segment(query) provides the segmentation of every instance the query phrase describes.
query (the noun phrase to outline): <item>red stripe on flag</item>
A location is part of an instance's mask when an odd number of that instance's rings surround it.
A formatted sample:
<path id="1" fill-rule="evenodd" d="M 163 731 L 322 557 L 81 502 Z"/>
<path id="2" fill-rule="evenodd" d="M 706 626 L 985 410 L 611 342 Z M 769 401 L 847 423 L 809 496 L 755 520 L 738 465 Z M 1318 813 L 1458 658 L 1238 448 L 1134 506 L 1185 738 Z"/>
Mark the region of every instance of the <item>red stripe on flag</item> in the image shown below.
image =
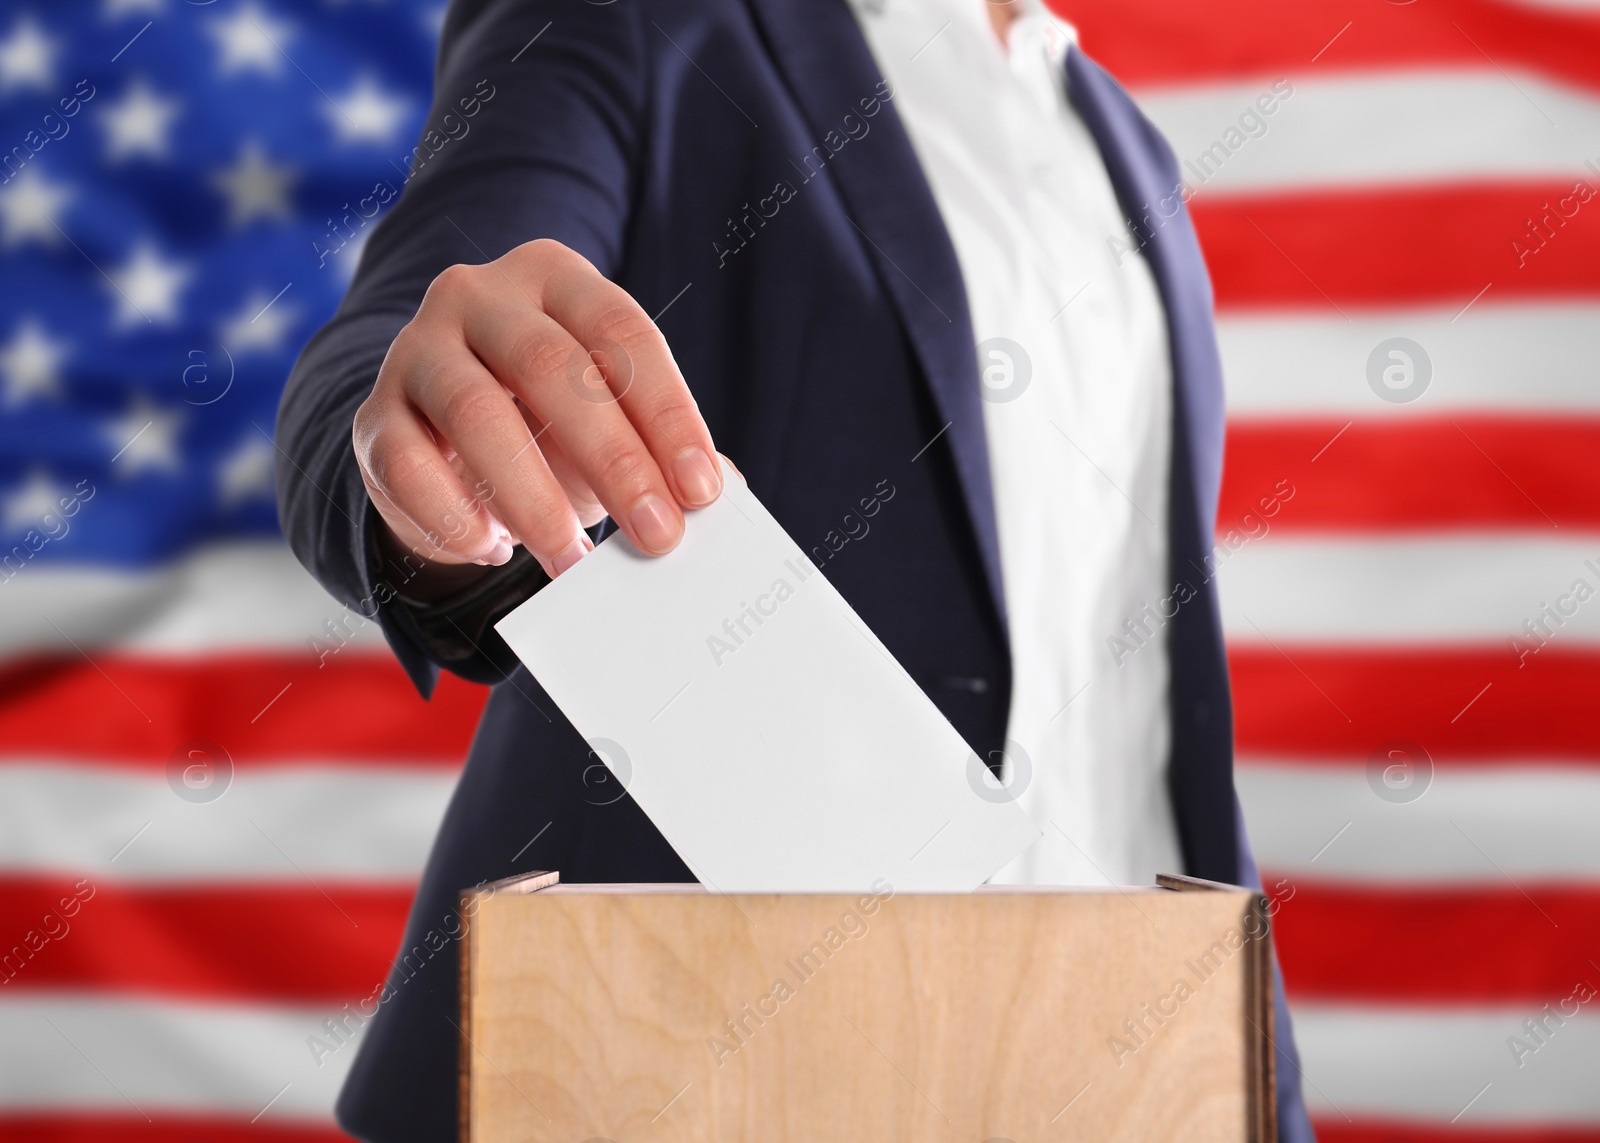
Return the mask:
<path id="1" fill-rule="evenodd" d="M 352 1139 L 332 1125 L 286 1125 L 282 1123 L 250 1122 L 243 1117 L 187 1116 L 163 1112 L 148 1118 L 62 1111 L 48 1114 L 0 1114 L 0 1139 L 44 1143 L 189 1143 L 334 1143 L 353 1143 Z"/>
<path id="2" fill-rule="evenodd" d="M 1380 743 L 1398 736 L 1416 741 L 1441 762 L 1483 761 L 1503 766 L 1507 758 L 1531 758 L 1592 764 L 1600 755 L 1600 718 L 1595 717 L 1596 695 L 1600 693 L 1600 653 L 1546 648 L 1520 668 L 1508 645 L 1454 649 L 1272 647 L 1234 644 L 1229 649 L 1235 708 L 1235 738 L 1239 751 L 1283 759 L 1365 759 Z"/>
<path id="3" fill-rule="evenodd" d="M 80 659 L 47 659 L 14 664 L 0 675 L 0 749 L 13 761 L 55 757 L 160 766 L 180 743 L 201 737 L 219 743 L 236 762 L 361 761 L 459 765 L 465 755 L 488 691 L 453 676 L 443 676 L 431 702 L 421 699 L 396 661 L 389 655 L 346 652 L 320 668 L 301 654 L 247 653 L 178 659 L 97 655 L 92 665 Z"/>
<path id="4" fill-rule="evenodd" d="M 412 890 L 329 884 L 324 893 L 311 887 L 141 888 L 102 885 L 69 917 L 47 917 L 72 890 L 72 878 L 0 878 L 0 914 L 8 919 L 0 956 L 12 958 L 0 970 L 5 992 L 38 988 L 102 990 L 187 999 L 338 1005 L 371 995 L 386 976 L 400 943 Z M 1331 885 L 1280 877 L 1268 868 L 1263 877 L 1281 904 L 1273 921 L 1290 991 L 1294 998 L 1456 1003 L 1542 999 L 1568 994 L 1578 973 L 1600 978 L 1585 959 L 1600 945 L 1600 887 L 1561 886 L 1400 888 Z M 30 954 L 17 951 L 29 929 L 55 935 Z M 1489 942 L 1504 954 L 1486 960 L 1479 952 Z M 449 926 L 443 916 L 435 930 L 447 939 Z"/>
<path id="5" fill-rule="evenodd" d="M 1221 309 L 1306 308 L 1332 313 L 1352 308 L 1433 302 L 1463 306 L 1486 289 L 1485 298 L 1600 295 L 1600 194 L 1582 208 L 1570 198 L 1573 182 L 1544 182 L 1303 192 L 1207 199 L 1203 194 L 1190 203 Z M 1564 199 L 1573 213 L 1523 265 L 1512 240 L 1528 245 L 1527 222 Z"/>
<path id="6" fill-rule="evenodd" d="M 1591 12 L 1467 0 L 1434 0 L 1427 4 L 1397 5 L 1388 0 L 1297 0 L 1292 5 L 1265 0 L 1218 0 L 1202 5 L 1159 0 L 1050 0 L 1052 7 L 1077 26 L 1084 48 L 1123 83 L 1133 86 L 1234 80 L 1252 74 L 1303 76 L 1342 70 L 1411 67 L 1489 67 L 1483 51 L 1492 53 L 1494 64 L 1504 68 L 1523 67 L 1590 87 L 1600 87 L 1600 17 Z"/>
<path id="7" fill-rule="evenodd" d="M 1263 521 L 1275 532 L 1390 532 L 1474 528 L 1550 530 L 1555 526 L 1600 529 L 1600 476 L 1593 459 L 1600 456 L 1600 419 L 1579 417 L 1552 418 L 1474 415 L 1437 420 L 1371 421 L 1346 419 L 1230 422 L 1218 522 L 1218 533 L 1240 526 L 1247 513 L 1255 530 L 1264 498 L 1269 509 L 1282 480 L 1294 494 Z"/>
<path id="8" fill-rule="evenodd" d="M 21 989 L 67 987 L 229 1001 L 325 1002 L 334 1007 L 371 995 L 384 979 L 400 945 L 414 887 L 345 884 L 152 888 L 98 884 L 70 916 L 60 902 L 72 899 L 75 877 L 0 877 L 0 997 Z"/>
<path id="9" fill-rule="evenodd" d="M 1289 885 L 1272 891 L 1280 906 L 1273 919 L 1274 935 L 1290 1000 L 1420 1004 L 1527 1003 L 1531 1008 L 1569 996 L 1581 980 L 1600 987 L 1600 970 L 1588 961 L 1600 946 L 1600 887 L 1549 886 L 1531 882 L 1497 887 L 1392 888 L 1317 884 L 1285 878 Z M 1264 884 L 1280 886 L 1279 874 L 1264 872 Z"/>

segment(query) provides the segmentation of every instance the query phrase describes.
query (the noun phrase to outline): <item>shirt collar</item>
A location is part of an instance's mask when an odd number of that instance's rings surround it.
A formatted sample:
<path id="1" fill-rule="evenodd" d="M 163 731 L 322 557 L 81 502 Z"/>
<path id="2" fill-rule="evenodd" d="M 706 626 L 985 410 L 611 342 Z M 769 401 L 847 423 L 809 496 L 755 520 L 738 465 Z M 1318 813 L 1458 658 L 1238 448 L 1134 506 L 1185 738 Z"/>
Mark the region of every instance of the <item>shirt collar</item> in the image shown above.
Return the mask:
<path id="1" fill-rule="evenodd" d="M 1056 15 L 1040 0 L 1008 0 L 1021 10 L 1010 31 L 1010 51 L 1033 50 L 1032 45 L 1037 43 L 1053 67 L 1061 67 L 1069 50 L 1077 41 L 1077 31 L 1074 25 Z"/>

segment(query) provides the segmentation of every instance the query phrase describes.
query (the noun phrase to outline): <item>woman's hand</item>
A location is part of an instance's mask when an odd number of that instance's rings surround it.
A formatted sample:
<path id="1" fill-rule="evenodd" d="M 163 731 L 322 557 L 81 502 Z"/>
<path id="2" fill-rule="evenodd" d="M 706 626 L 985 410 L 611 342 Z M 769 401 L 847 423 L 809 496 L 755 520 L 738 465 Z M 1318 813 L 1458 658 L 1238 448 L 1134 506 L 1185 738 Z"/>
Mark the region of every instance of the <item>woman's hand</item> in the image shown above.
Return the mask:
<path id="1" fill-rule="evenodd" d="M 555 241 L 527 242 L 487 265 L 452 265 L 433 281 L 416 316 L 394 339 L 373 388 L 354 419 L 353 444 L 364 483 L 396 546 L 437 564 L 504 564 L 523 543 L 552 577 L 560 574 L 593 548 L 582 530 L 609 514 L 639 550 L 662 555 L 677 546 L 684 529 L 683 509 L 704 506 L 717 498 L 723 484 L 711 436 L 661 334 L 637 303 L 580 255 Z"/>

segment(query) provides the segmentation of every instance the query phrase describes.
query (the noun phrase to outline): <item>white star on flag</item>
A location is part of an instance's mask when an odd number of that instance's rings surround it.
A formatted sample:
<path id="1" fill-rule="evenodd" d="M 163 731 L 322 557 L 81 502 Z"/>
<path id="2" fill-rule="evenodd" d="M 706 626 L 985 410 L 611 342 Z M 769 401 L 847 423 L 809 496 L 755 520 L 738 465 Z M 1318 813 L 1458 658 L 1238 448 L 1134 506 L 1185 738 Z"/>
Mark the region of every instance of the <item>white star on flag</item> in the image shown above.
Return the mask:
<path id="1" fill-rule="evenodd" d="M 146 469 L 176 472 L 182 468 L 177 445 L 177 435 L 183 420 L 183 412 L 175 408 L 162 409 L 140 395 L 126 414 L 105 424 L 105 437 L 114 449 L 112 463 L 119 476 L 126 478 Z"/>
<path id="2" fill-rule="evenodd" d="M 238 448 L 221 463 L 218 474 L 218 493 L 220 505 L 226 510 L 253 499 L 272 499 L 275 494 L 274 478 L 275 450 L 271 442 L 256 433 L 252 433 L 242 440 Z"/>
<path id="3" fill-rule="evenodd" d="M 294 168 L 271 164 L 259 140 L 249 139 L 244 142 L 233 165 L 213 172 L 211 183 L 228 199 L 228 218 L 230 226 L 241 227 L 259 217 L 289 222 L 293 217 L 289 191 L 298 177 Z"/>
<path id="4" fill-rule="evenodd" d="M 54 63 L 58 47 L 57 42 L 46 35 L 35 20 L 29 15 L 22 15 L 17 20 L 10 35 L 0 42 L 0 94 L 8 93 L 14 89 L 27 88 L 49 92 L 55 86 Z"/>
<path id="5" fill-rule="evenodd" d="M 106 108 L 100 119 L 108 134 L 107 160 L 117 161 L 137 155 L 164 158 L 169 150 L 168 134 L 173 122 L 182 111 L 178 100 L 162 98 L 144 79 L 136 78 L 130 84 L 119 103 Z"/>
<path id="6" fill-rule="evenodd" d="M 275 22 L 263 8 L 253 3 L 247 3 L 227 18 L 210 20 L 205 30 L 216 39 L 221 50 L 219 69 L 224 76 L 252 70 L 275 76 L 282 69 L 283 55 L 280 49 L 294 34 L 294 28 L 286 23 Z"/>
<path id="7" fill-rule="evenodd" d="M 382 143 L 390 142 L 401 126 L 410 103 L 403 97 L 385 93 L 371 77 L 362 76 L 350 90 L 335 101 L 335 106 L 324 109 L 341 143 L 373 142 Z"/>
<path id="8" fill-rule="evenodd" d="M 23 534 L 30 528 L 38 528 L 47 515 L 60 516 L 60 500 L 71 497 L 71 490 L 54 482 L 42 470 L 33 470 L 25 482 L 8 495 L 0 509 L 0 535 L 13 536 Z"/>
<path id="9" fill-rule="evenodd" d="M 0 351 L 0 377 L 4 383 L 4 392 L 0 399 L 0 407 L 16 407 L 34 395 L 51 396 L 59 393 L 61 385 L 59 366 L 69 353 L 68 342 L 51 339 L 40 322 L 31 317 L 23 319 L 10 340 Z"/>
<path id="10" fill-rule="evenodd" d="M 36 166 L 28 166 L 7 185 L 0 187 L 0 247 L 9 248 L 19 245 L 29 238 L 36 238 L 47 245 L 60 244 L 61 235 L 53 221 L 74 196 L 74 192 L 66 183 L 51 183 Z"/>
<path id="11" fill-rule="evenodd" d="M 114 324 L 121 329 L 136 325 L 141 321 L 165 324 L 176 322 L 179 316 L 178 295 L 192 275 L 192 269 L 180 263 L 164 261 L 152 244 L 141 242 L 135 248 L 127 263 L 108 275 L 116 291 L 117 303 Z"/>
<path id="12" fill-rule="evenodd" d="M 40 527 L 45 520 L 46 515 L 61 515 L 61 500 L 72 497 L 72 490 L 57 483 L 39 469 L 34 469 L 0 507 L 0 536 L 17 536 L 32 528 Z"/>
<path id="13" fill-rule="evenodd" d="M 258 288 L 251 291 L 238 313 L 224 322 L 219 333 L 219 340 L 233 355 L 242 356 L 251 352 L 271 352 L 279 350 L 300 314 L 295 308 L 276 299 L 271 292 Z"/>

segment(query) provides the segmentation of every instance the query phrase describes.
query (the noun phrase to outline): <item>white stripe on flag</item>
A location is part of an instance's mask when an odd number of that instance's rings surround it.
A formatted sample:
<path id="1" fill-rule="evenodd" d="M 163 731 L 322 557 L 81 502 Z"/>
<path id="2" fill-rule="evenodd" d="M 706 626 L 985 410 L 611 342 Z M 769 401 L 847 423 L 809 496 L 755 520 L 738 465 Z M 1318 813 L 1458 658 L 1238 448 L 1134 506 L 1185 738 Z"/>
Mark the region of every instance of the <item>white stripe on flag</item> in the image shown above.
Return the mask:
<path id="1" fill-rule="evenodd" d="M 202 804 L 183 800 L 161 774 L 146 775 L 115 768 L 53 763 L 0 765 L 0 871 L 73 872 L 116 883 L 206 883 L 252 881 L 297 881 L 302 878 L 411 884 L 419 875 L 456 780 L 456 772 L 396 767 L 345 767 L 328 764 L 239 769 L 219 798 Z"/>
<path id="2" fill-rule="evenodd" d="M 1230 417 L 1348 416 L 1353 417 L 1437 417 L 1476 410 L 1529 414 L 1572 412 L 1600 414 L 1600 385 L 1596 381 L 1595 346 L 1600 330 L 1600 304 L 1561 302 L 1498 305 L 1488 296 L 1461 315 L 1460 306 L 1353 312 L 1349 319 L 1302 313 L 1220 316 L 1217 325 Z M 1414 401 L 1394 404 L 1376 395 L 1368 380 L 1369 361 L 1381 343 L 1397 336 L 1415 341 L 1427 356 L 1431 375 L 1427 390 Z"/>
<path id="3" fill-rule="evenodd" d="M 322 1025 L 334 1009 L 184 1003 L 99 995 L 37 992 L 0 996 L 0 1109 L 120 1113 L 135 1118 L 166 1112 L 205 1112 L 261 1118 L 262 1124 L 287 1120 L 331 1120 L 333 1103 L 356 1050 L 353 1041 L 315 1061 L 307 1038 L 326 1035 Z"/>
<path id="4" fill-rule="evenodd" d="M 1248 137 L 1240 119 L 1261 95 L 1269 95 L 1278 75 L 1228 82 L 1138 89 L 1134 98 L 1170 141 L 1185 179 L 1202 200 L 1215 195 L 1387 184 L 1418 184 L 1467 180 L 1497 182 L 1546 179 L 1559 185 L 1584 176 L 1600 188 L 1600 176 L 1584 167 L 1585 159 L 1600 165 L 1600 99 L 1584 90 L 1514 67 L 1501 71 L 1486 65 L 1480 68 L 1365 70 L 1320 79 L 1288 75 L 1294 91 L 1269 117 L 1256 116 L 1266 133 Z M 1231 127 L 1238 133 L 1232 141 L 1223 137 Z"/>
<path id="5" fill-rule="evenodd" d="M 1467 1008 L 1298 1005 L 1291 1014 L 1305 1074 L 1304 1094 L 1313 1113 L 1341 1125 L 1345 1119 L 1390 1119 L 1455 1126 L 1463 1132 L 1490 1124 L 1600 1126 L 1600 1084 L 1595 1083 L 1595 1062 L 1600 1059 L 1600 1016 L 1592 999 L 1560 1024 L 1548 1018 L 1549 1032 L 1535 1052 L 1513 1052 L 1512 1036 L 1532 1043 L 1523 1022 L 1544 1017 L 1539 1001 L 1520 1006 Z M 1427 965 L 1405 965 L 1404 971 L 1427 972 Z M 1600 973 L 1588 979 L 1600 987 Z"/>
<path id="6" fill-rule="evenodd" d="M 35 652 L 77 655 L 62 633 L 84 650 L 107 649 L 153 655 L 181 655 L 216 650 L 276 650 L 308 652 L 312 637 L 326 638 L 327 621 L 344 622 L 353 633 L 352 647 L 385 647 L 379 626 L 338 604 L 299 564 L 285 543 L 276 540 L 227 543 L 205 547 L 156 571 L 134 572 L 60 564 L 28 566 L 0 585 L 0 658 Z"/>
<path id="7" fill-rule="evenodd" d="M 1508 663 L 1517 659 L 1508 640 L 1524 636 L 1524 623 L 1538 616 L 1543 603 L 1576 610 L 1553 630 L 1550 647 L 1591 647 L 1600 641 L 1600 596 L 1580 605 L 1569 591 L 1580 577 L 1600 594 L 1600 575 L 1584 561 L 1600 566 L 1600 535 L 1551 537 L 1521 533 L 1475 533 L 1402 538 L 1269 536 L 1247 542 L 1220 563 L 1217 573 L 1226 638 L 1234 644 L 1291 643 L 1326 645 L 1477 645 L 1504 648 Z"/>
<path id="8" fill-rule="evenodd" d="M 1234 776 L 1256 858 L 1261 869 L 1293 878 L 1391 886 L 1475 884 L 1505 889 L 1507 876 L 1515 882 L 1600 882 L 1600 770 L 1515 761 L 1492 767 L 1387 761 L 1369 771 L 1367 757 L 1332 765 L 1273 761 L 1246 755 L 1238 758 Z"/>

